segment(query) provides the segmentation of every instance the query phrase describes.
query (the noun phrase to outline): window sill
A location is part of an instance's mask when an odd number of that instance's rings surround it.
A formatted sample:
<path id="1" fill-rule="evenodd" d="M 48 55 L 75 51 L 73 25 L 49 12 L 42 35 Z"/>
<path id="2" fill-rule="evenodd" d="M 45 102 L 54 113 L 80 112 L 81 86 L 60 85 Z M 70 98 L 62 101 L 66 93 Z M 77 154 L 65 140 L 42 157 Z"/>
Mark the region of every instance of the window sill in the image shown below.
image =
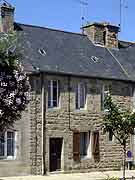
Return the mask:
<path id="1" fill-rule="evenodd" d="M 47 108 L 47 111 L 55 111 L 60 110 L 60 107 L 51 107 Z"/>
<path id="2" fill-rule="evenodd" d="M 109 144 L 113 145 L 111 144 L 115 143 L 114 140 L 110 141 L 108 140 L 107 144 L 111 145 Z"/>
<path id="3" fill-rule="evenodd" d="M 75 112 L 79 113 L 83 112 L 81 113 L 87 112 L 87 109 L 83 108 L 85 109 L 75 109 Z"/>
<path id="4" fill-rule="evenodd" d="M 80 159 L 81 161 L 85 160 L 89 160 L 93 158 L 86 156 L 81 156 Z"/>
<path id="5" fill-rule="evenodd" d="M 108 113 L 109 112 L 108 109 L 104 109 L 106 110 L 101 110 L 101 113 L 104 115 Z"/>
<path id="6" fill-rule="evenodd" d="M 6 161 L 10 161 L 15 160 L 15 157 L 0 157 L 0 162 L 1 160 Z"/>

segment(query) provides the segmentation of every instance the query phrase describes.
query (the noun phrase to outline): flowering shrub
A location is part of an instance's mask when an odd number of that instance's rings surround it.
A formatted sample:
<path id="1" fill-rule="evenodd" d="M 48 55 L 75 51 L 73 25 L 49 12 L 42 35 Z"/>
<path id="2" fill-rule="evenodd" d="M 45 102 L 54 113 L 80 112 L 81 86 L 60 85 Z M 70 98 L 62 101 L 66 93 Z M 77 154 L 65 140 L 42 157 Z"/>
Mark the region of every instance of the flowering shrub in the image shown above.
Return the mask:
<path id="1" fill-rule="evenodd" d="M 21 57 L 17 50 L 16 46 L 17 42 L 16 35 L 15 33 L 11 33 L 7 34 L 2 34 L 0 38 L 0 132 L 1 132 L 12 126 L 15 121 L 21 118 L 21 111 L 25 110 L 27 104 L 28 104 L 29 100 L 29 96 L 30 86 L 27 75 L 26 74 L 23 69 L 23 67 L 20 62 Z"/>

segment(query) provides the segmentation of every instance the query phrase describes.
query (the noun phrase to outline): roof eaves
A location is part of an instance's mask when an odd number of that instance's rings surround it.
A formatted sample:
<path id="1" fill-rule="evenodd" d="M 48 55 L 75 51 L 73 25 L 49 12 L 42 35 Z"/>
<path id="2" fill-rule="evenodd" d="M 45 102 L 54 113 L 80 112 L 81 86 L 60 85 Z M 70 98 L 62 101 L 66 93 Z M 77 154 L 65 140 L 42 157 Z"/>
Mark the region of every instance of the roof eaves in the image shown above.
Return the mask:
<path id="1" fill-rule="evenodd" d="M 50 75 L 54 75 L 67 76 L 79 77 L 86 78 L 98 79 L 107 80 L 122 81 L 126 82 L 130 82 L 134 83 L 135 81 L 135 80 L 131 79 L 114 78 L 105 77 L 101 76 L 103 77 L 95 76 L 80 74 L 70 73 L 60 72 L 52 71 L 48 71 L 38 70 L 40 71 L 36 71 L 34 72 L 33 70 L 32 74 L 38 74 L 42 73 Z"/>

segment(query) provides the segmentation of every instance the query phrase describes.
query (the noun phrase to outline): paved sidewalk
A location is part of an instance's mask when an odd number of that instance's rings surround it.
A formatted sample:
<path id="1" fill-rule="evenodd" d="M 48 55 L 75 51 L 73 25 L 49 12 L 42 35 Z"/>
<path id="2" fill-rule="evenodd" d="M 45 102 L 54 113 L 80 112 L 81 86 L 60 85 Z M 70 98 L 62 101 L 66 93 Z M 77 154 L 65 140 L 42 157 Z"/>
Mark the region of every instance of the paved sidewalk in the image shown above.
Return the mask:
<path id="1" fill-rule="evenodd" d="M 0 180 L 102 180 L 108 176 L 113 177 L 122 177 L 122 171 L 109 171 L 105 172 L 97 172 L 85 173 L 81 173 L 65 174 L 57 174 L 42 176 L 26 176 L 10 177 L 0 177 Z M 131 171 L 126 171 L 126 177 L 130 177 L 134 176 L 135 178 L 135 170 L 129 170 Z"/>

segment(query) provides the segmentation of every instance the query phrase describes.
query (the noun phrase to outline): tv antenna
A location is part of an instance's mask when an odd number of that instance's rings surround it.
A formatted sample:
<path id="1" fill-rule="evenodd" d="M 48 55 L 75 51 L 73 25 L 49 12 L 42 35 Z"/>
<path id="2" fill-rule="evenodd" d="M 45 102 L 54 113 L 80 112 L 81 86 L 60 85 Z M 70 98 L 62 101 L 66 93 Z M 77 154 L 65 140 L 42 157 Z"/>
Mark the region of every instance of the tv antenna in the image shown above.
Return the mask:
<path id="1" fill-rule="evenodd" d="M 88 7 L 88 0 L 73 0 L 80 4 L 81 8 L 81 28 L 84 24 L 86 19 L 85 17 L 86 13 L 85 13 Z"/>

